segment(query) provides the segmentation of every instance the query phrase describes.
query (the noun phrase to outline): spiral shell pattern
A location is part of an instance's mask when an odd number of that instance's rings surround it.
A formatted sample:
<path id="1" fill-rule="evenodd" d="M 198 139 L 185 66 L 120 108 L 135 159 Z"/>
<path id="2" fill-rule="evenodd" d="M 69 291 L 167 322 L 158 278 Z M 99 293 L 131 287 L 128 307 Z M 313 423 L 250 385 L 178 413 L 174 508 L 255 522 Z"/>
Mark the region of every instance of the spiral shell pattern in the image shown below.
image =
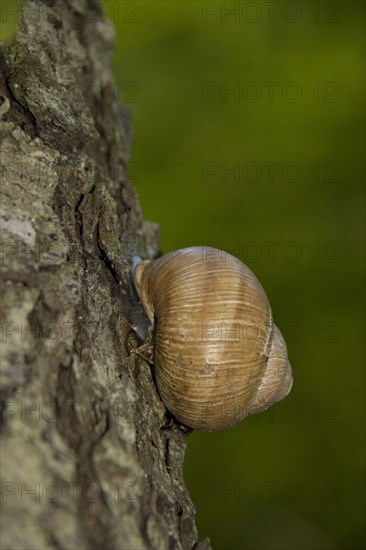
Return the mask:
<path id="1" fill-rule="evenodd" d="M 167 254 L 158 260 L 139 262 L 134 273 L 135 286 L 141 301 L 154 327 L 155 344 L 154 351 L 155 376 L 159 393 L 165 405 L 179 421 L 190 427 L 205 430 L 218 430 L 235 425 L 248 415 L 261 412 L 287 395 L 292 387 L 292 374 L 287 355 L 287 348 L 279 329 L 274 325 L 269 301 L 261 285 L 249 268 L 232 255 L 210 247 L 191 247 Z"/>

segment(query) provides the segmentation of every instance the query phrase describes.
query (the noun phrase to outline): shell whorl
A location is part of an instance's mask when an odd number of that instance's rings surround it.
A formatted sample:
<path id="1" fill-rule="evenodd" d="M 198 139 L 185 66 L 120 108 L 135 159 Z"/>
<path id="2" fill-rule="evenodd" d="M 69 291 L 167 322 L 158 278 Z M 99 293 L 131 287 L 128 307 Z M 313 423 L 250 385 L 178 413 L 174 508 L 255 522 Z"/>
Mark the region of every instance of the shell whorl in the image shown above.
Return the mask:
<path id="1" fill-rule="evenodd" d="M 168 254 L 156 260 L 141 262 L 135 269 L 134 277 L 137 291 L 151 322 L 155 324 L 155 371 L 158 390 L 165 405 L 181 422 L 191 427 L 206 430 L 216 430 L 232 426 L 250 414 L 262 411 L 281 399 L 290 391 L 292 382 L 291 368 L 287 356 L 286 345 L 279 330 L 273 323 L 270 305 L 262 286 L 248 267 L 229 254 L 209 247 L 192 247 Z"/>

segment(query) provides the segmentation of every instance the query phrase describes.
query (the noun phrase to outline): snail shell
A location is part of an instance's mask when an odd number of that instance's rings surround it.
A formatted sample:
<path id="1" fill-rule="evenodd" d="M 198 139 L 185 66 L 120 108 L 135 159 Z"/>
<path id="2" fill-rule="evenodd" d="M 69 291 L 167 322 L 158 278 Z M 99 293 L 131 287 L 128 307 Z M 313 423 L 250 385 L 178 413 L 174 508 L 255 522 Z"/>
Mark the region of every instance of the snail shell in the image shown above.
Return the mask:
<path id="1" fill-rule="evenodd" d="M 163 402 L 179 421 L 188 426 L 204 430 L 218 430 L 232 426 L 250 414 L 261 412 L 287 395 L 292 387 L 292 375 L 285 342 L 278 328 L 274 325 L 269 301 L 261 285 L 249 268 L 232 255 L 210 247 L 191 247 L 167 254 L 157 260 L 140 262 L 134 269 L 134 281 L 139 297 L 154 328 L 155 338 L 154 360 L 156 383 Z"/>

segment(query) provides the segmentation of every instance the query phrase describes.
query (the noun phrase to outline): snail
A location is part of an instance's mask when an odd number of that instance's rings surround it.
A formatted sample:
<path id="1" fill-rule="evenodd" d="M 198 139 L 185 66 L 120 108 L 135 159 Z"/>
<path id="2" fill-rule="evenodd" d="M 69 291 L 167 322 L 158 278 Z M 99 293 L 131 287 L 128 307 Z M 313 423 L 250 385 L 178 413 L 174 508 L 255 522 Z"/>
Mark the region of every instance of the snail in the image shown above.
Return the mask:
<path id="1" fill-rule="evenodd" d="M 279 330 L 273 322 L 270 304 L 261 285 L 249 268 L 232 255 L 214 248 L 197 246 L 183 249 L 167 254 L 155 260 L 138 260 L 133 267 L 133 280 L 139 298 L 153 327 L 155 378 L 159 394 L 167 409 L 183 424 L 189 427 L 210 431 L 232 427 L 248 415 L 261 412 L 286 396 L 292 388 L 292 373 L 285 342 Z"/>

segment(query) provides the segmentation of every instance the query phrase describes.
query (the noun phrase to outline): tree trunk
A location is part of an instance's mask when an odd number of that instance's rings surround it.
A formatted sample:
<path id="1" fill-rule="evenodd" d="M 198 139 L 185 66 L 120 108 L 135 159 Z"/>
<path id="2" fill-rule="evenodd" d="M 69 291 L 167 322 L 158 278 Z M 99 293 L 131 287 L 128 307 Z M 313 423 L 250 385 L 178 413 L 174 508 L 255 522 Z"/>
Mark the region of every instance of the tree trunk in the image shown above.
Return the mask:
<path id="1" fill-rule="evenodd" d="M 182 471 L 186 431 L 170 416 L 158 396 L 150 366 L 132 349 L 139 344 L 130 323 L 138 310 L 129 285 L 130 258 L 135 253 L 151 258 L 160 252 L 156 225 L 144 224 L 135 191 L 126 176 L 130 144 L 129 115 L 119 104 L 109 65 L 114 39 L 113 27 L 105 20 L 99 3 L 91 0 L 29 0 L 23 4 L 15 43 L 1 51 L 0 61 L 2 90 L 0 102 L 2 157 L 1 258 L 2 280 L 2 426 L 2 548 L 7 549 L 168 549 L 209 548 L 209 542 L 198 543 L 194 519 L 194 508 L 184 484 Z"/>

